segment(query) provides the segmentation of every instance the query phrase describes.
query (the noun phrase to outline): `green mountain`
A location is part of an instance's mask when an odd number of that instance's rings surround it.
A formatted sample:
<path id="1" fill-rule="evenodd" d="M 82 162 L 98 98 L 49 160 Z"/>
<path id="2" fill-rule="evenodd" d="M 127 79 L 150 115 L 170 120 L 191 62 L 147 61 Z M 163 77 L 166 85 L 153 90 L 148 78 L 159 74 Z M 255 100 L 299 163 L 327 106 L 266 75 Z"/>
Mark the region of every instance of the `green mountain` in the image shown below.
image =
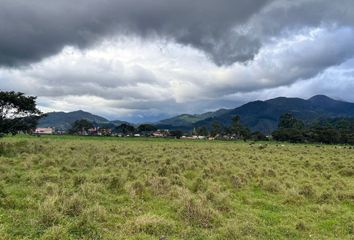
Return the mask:
<path id="1" fill-rule="evenodd" d="M 80 110 L 80 111 L 71 112 L 67 113 L 63 112 L 55 112 L 47 113 L 47 116 L 43 118 L 39 121 L 38 127 L 53 127 L 57 129 L 66 130 L 68 130 L 71 126 L 71 124 L 78 120 L 85 119 L 91 122 L 93 122 L 102 127 L 112 127 L 125 123 L 121 121 L 116 120 L 118 121 L 111 122 L 108 120 L 102 117 L 86 112 Z"/>
<path id="2" fill-rule="evenodd" d="M 188 127 L 198 122 L 206 119 L 220 116 L 227 113 L 227 112 L 231 110 L 221 109 L 215 112 L 209 112 L 201 114 L 195 114 L 193 115 L 189 114 L 185 114 L 179 115 L 175 117 L 163 120 L 157 123 L 157 125 L 165 126 L 180 127 Z"/>
<path id="3" fill-rule="evenodd" d="M 242 124 L 246 125 L 253 131 L 260 131 L 268 135 L 277 128 L 279 117 L 284 113 L 291 113 L 308 124 L 323 119 L 346 118 L 354 117 L 354 103 L 335 100 L 323 95 L 317 95 L 307 100 L 296 98 L 289 98 L 281 97 L 264 101 L 254 101 L 234 109 L 221 109 L 217 111 L 194 115 L 186 114 L 181 115 L 161 121 L 155 124 L 158 128 L 165 129 L 178 129 L 187 131 L 197 127 L 205 126 L 210 127 L 214 122 L 218 122 L 226 126 L 230 124 L 233 116 L 240 116 Z M 70 128 L 72 123 L 77 120 L 85 119 L 91 122 L 95 122 L 98 126 L 112 128 L 127 122 L 119 121 L 110 121 L 102 117 L 83 111 L 77 111 L 68 113 L 58 112 L 48 113 L 46 117 L 40 120 L 39 127 L 54 127 L 58 129 L 66 130 Z"/>
<path id="4" fill-rule="evenodd" d="M 178 129 L 187 130 L 197 127 L 206 126 L 210 127 L 213 122 L 219 122 L 224 125 L 229 125 L 233 116 L 237 115 L 240 116 L 242 123 L 247 126 L 253 131 L 260 131 L 264 133 L 269 134 L 277 128 L 279 117 L 284 113 L 291 113 L 306 123 L 310 123 L 320 119 L 347 117 L 354 117 L 354 103 L 335 100 L 323 95 L 317 95 L 307 100 L 296 98 L 289 98 L 281 97 L 265 101 L 254 101 L 234 109 L 228 110 L 223 109 L 217 112 L 198 115 L 186 115 L 191 117 L 186 117 L 182 115 L 166 120 L 161 121 L 157 124 L 165 123 L 164 127 L 168 129 Z"/>

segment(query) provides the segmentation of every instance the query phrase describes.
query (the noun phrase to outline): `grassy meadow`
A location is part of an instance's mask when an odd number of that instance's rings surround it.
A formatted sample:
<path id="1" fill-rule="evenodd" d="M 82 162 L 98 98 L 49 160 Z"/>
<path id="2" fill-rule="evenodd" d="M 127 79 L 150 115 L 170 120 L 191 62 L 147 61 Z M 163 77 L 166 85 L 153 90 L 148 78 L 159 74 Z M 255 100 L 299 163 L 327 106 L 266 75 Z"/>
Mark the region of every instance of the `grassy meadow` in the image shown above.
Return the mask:
<path id="1" fill-rule="evenodd" d="M 149 139 L 130 139 L 82 137 L 9 137 L 0 139 L 0 239 L 39 239 L 43 240 L 88 239 L 277 239 L 354 239 L 354 148 L 341 146 L 297 145 L 271 143 L 188 141 Z"/>

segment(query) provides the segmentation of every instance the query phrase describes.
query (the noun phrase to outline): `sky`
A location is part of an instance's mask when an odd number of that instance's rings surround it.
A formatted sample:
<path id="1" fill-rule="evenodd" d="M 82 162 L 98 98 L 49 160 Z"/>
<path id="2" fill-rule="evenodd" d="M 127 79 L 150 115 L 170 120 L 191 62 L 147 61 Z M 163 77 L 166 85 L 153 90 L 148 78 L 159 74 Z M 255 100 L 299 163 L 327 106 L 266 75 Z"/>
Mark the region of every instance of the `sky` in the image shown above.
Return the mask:
<path id="1" fill-rule="evenodd" d="M 43 112 L 84 110 L 114 120 L 118 119 L 134 122 L 149 122 L 184 113 L 201 113 L 224 108 L 234 108 L 249 101 L 264 100 L 280 96 L 308 98 L 318 94 L 324 94 L 336 99 L 354 102 L 354 1 L 347 0 L 143 0 L 0 0 L 0 90 L 7 91 L 13 90 L 36 96 L 39 107 Z"/>

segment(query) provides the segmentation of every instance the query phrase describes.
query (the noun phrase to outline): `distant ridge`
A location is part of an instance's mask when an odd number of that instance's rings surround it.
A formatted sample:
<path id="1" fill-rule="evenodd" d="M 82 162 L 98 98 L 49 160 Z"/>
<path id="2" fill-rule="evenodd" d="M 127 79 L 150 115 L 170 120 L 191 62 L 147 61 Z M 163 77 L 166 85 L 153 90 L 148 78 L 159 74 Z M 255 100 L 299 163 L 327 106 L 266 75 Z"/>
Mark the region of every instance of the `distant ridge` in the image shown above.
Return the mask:
<path id="1" fill-rule="evenodd" d="M 280 97 L 264 101 L 256 101 L 250 102 L 234 109 L 221 109 L 214 112 L 209 112 L 202 114 L 184 114 L 171 118 L 160 121 L 154 124 L 159 128 L 164 129 L 178 129 L 187 131 L 197 127 L 206 126 L 210 128 L 214 122 L 218 122 L 224 125 L 229 125 L 234 115 L 240 116 L 242 124 L 246 125 L 253 131 L 260 131 L 268 135 L 277 128 L 279 117 L 284 113 L 291 113 L 306 123 L 310 123 L 318 120 L 331 118 L 354 117 L 354 103 L 336 100 L 324 95 L 317 95 L 308 99 Z M 58 129 L 66 130 L 70 128 L 72 123 L 77 120 L 84 119 L 94 123 L 98 126 L 113 128 L 127 122 L 118 120 L 114 121 L 110 121 L 105 118 L 81 110 L 67 113 L 63 112 L 56 112 L 48 113 L 46 117 L 40 120 L 39 127 L 54 127 Z"/>
<path id="2" fill-rule="evenodd" d="M 41 119 L 39 122 L 38 126 L 41 127 L 55 127 L 56 129 L 67 130 L 71 128 L 72 123 L 73 123 L 78 120 L 85 119 L 98 125 L 104 126 L 108 126 L 110 127 L 124 123 L 123 121 L 119 121 L 119 120 L 112 122 L 111 122 L 105 118 L 80 110 L 79 111 L 69 112 L 70 113 L 60 112 L 55 112 L 47 113 L 47 116 Z"/>
<path id="3" fill-rule="evenodd" d="M 225 125 L 229 125 L 233 116 L 237 115 L 241 117 L 241 122 L 254 131 L 260 131 L 264 133 L 269 134 L 277 128 L 279 118 L 281 114 L 289 112 L 293 114 L 298 118 L 308 123 L 321 119 L 327 118 L 348 117 L 354 117 L 354 103 L 352 103 L 336 100 L 324 95 L 316 95 L 307 100 L 299 98 L 294 98 L 280 97 L 264 101 L 258 101 L 250 102 L 234 109 L 218 111 L 213 113 L 207 113 L 211 116 L 205 118 L 203 114 L 199 115 L 192 115 L 194 121 L 184 121 L 184 115 L 182 115 L 166 120 L 161 121 L 157 124 L 166 128 L 177 129 L 175 128 L 186 129 L 191 129 L 197 127 L 206 126 L 210 127 L 215 121 Z M 197 117 L 201 120 L 196 121 Z M 166 125 L 167 122 L 171 125 Z"/>

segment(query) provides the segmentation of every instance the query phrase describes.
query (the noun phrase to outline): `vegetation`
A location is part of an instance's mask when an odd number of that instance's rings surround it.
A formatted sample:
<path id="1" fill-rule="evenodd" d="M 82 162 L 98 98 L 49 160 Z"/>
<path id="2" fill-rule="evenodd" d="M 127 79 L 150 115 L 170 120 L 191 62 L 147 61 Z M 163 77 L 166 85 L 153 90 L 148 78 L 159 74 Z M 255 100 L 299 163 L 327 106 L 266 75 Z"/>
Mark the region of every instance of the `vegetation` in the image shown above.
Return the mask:
<path id="1" fill-rule="evenodd" d="M 41 118 L 42 114 L 36 107 L 36 97 L 26 96 L 22 93 L 16 92 L 6 92 L 0 91 L 0 134 L 16 134 L 21 131 L 22 132 L 29 132 L 36 128 L 37 122 Z"/>
<path id="2" fill-rule="evenodd" d="M 82 119 L 80 120 L 78 120 L 73 123 L 71 129 L 70 128 L 69 133 L 74 134 L 79 134 L 84 135 L 84 133 L 88 131 L 90 129 L 94 128 L 94 127 L 93 123 L 89 122 L 88 120 Z"/>
<path id="3" fill-rule="evenodd" d="M 287 141 L 295 143 L 303 143 L 307 142 L 314 143 L 337 144 L 345 144 L 354 145 L 354 118 L 340 118 L 328 119 L 320 120 L 306 127 L 304 123 L 296 118 L 291 114 L 287 113 L 282 115 L 279 122 L 279 129 L 272 134 L 274 139 L 278 141 Z"/>
<path id="4" fill-rule="evenodd" d="M 136 131 L 135 127 L 131 125 L 127 124 L 124 123 L 117 127 L 115 129 L 116 132 L 119 133 L 126 135 L 131 135 L 135 133 Z"/>
<path id="5" fill-rule="evenodd" d="M 55 112 L 47 113 L 46 116 L 39 121 L 39 127 L 43 127 L 47 128 L 48 127 L 52 128 L 53 127 L 57 130 L 63 131 L 67 131 L 72 128 L 73 123 L 76 121 L 84 119 L 92 123 L 96 126 L 103 127 L 108 124 L 117 126 L 123 123 L 124 122 L 118 121 L 110 122 L 110 121 L 102 117 L 86 112 L 79 110 L 81 111 L 76 111 L 67 113 L 63 112 Z"/>
<path id="6" fill-rule="evenodd" d="M 197 115 L 200 119 L 197 121 L 183 121 L 181 116 L 174 118 L 178 121 L 160 121 L 166 124 L 169 124 L 173 127 L 185 127 L 182 129 L 195 128 L 206 126 L 209 128 L 216 122 L 222 123 L 226 126 L 231 125 L 233 116 L 240 116 L 242 124 L 250 128 L 251 131 L 259 131 L 267 135 L 269 135 L 276 130 L 279 123 L 279 119 L 282 114 L 290 112 L 305 123 L 310 124 L 320 119 L 325 118 L 354 117 L 354 103 L 345 102 L 332 99 L 326 96 L 318 95 L 306 100 L 298 98 L 286 98 L 282 97 L 263 101 L 250 102 L 237 108 L 228 110 L 222 110 L 212 113 Z"/>
<path id="7" fill-rule="evenodd" d="M 313 123 L 320 119 L 346 117 L 354 117 L 354 103 L 339 101 L 323 96 L 315 96 L 307 100 L 296 98 L 278 98 L 265 101 L 259 101 L 251 102 L 234 109 L 221 109 L 215 112 L 210 112 L 197 115 L 191 115 L 185 114 L 161 121 L 154 124 L 158 129 L 181 130 L 185 132 L 190 132 L 194 129 L 205 127 L 212 131 L 214 123 L 221 123 L 225 126 L 231 126 L 233 116 L 239 116 L 241 120 L 242 125 L 246 126 L 253 132 L 261 132 L 267 135 L 271 135 L 277 128 L 281 114 L 289 112 L 295 115 L 299 119 L 308 124 Z M 127 122 L 117 121 L 110 121 L 104 118 L 81 111 L 67 113 L 49 113 L 46 118 L 41 119 L 39 127 L 54 127 L 57 129 L 66 130 L 70 128 L 72 123 L 77 120 L 84 119 L 97 123 L 100 128 L 102 124 L 110 124 L 117 126 Z"/>
<path id="8" fill-rule="evenodd" d="M 170 140 L 163 139 L 50 136 L 38 138 L 17 136 L 0 139 L 0 239 L 187 239 L 352 239 L 354 232 L 354 148 L 326 145 L 278 144 L 270 142 L 266 144 L 237 142 Z"/>
<path id="9" fill-rule="evenodd" d="M 148 132 L 153 132 L 157 130 L 157 129 L 154 125 L 148 124 L 141 124 L 137 129 L 137 131 L 141 133 Z"/>

